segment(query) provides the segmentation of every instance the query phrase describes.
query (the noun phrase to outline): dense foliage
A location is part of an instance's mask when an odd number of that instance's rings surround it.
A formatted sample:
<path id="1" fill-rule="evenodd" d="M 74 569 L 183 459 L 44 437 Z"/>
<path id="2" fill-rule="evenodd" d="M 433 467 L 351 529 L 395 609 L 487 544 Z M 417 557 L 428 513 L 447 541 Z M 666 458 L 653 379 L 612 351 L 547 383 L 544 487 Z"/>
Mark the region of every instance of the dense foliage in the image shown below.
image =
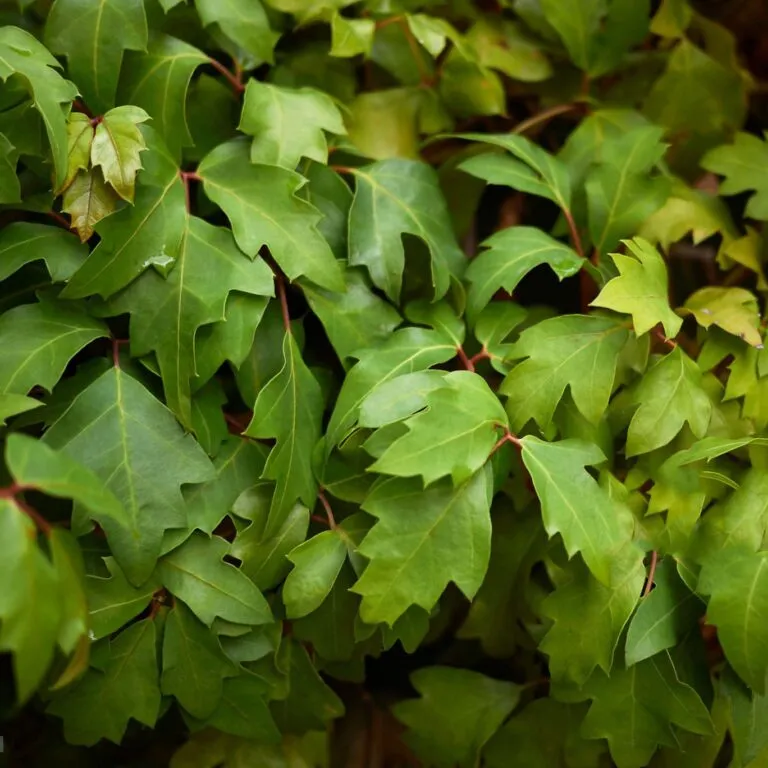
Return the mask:
<path id="1" fill-rule="evenodd" d="M 404 766 L 542 768 L 768 766 L 768 362 L 761 311 L 766 290 L 762 221 L 768 220 L 768 126 L 763 3 L 631 0 L 211 0 L 13 0 L 0 3 L 0 408 L 4 476 L 0 490 L 0 702 L 12 764 L 56 766 L 288 767 Z"/>

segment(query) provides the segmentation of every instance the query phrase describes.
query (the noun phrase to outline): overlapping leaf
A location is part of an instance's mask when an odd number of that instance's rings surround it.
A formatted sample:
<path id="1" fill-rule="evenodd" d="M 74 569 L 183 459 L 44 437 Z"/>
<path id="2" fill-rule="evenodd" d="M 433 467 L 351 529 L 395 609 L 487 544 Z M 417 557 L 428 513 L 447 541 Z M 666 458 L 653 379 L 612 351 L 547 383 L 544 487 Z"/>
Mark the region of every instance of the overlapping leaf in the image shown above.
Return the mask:
<path id="1" fill-rule="evenodd" d="M 45 435 L 45 442 L 92 470 L 123 505 L 127 514 L 127 522 L 123 525 L 101 512 L 97 519 L 104 529 L 116 558 L 131 582 L 138 586 L 150 575 L 159 554 L 164 530 L 186 526 L 186 513 L 179 485 L 206 481 L 213 476 L 213 468 L 203 451 L 191 436 L 184 434 L 170 412 L 137 381 L 117 367 L 106 372 L 78 395 L 69 408 Z"/>

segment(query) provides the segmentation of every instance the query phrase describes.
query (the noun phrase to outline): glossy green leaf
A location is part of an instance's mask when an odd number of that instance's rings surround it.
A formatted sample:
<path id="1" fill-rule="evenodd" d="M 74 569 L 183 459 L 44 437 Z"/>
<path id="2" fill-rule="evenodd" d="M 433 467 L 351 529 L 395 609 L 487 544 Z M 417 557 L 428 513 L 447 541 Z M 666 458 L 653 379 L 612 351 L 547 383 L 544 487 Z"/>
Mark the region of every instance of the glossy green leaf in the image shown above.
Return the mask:
<path id="1" fill-rule="evenodd" d="M 268 16 L 259 0 L 195 0 L 195 6 L 204 26 L 215 25 L 238 47 L 254 57 L 258 63 L 273 61 L 273 49 L 279 36 L 271 29 Z"/>
<path id="2" fill-rule="evenodd" d="M 161 690 L 166 695 L 173 695 L 190 714 L 197 718 L 206 718 L 212 714 L 222 696 L 224 678 L 236 675 L 236 666 L 226 658 L 215 635 L 195 617 L 183 603 L 178 602 L 170 612 L 165 625 L 163 643 L 163 669 L 161 679 Z"/>
<path id="3" fill-rule="evenodd" d="M 122 504 L 127 514 L 127 523 L 123 525 L 100 513 L 98 520 L 106 532 L 116 558 L 131 582 L 138 586 L 148 578 L 160 553 L 163 532 L 169 528 L 184 527 L 187 518 L 179 485 L 189 482 L 202 482 L 213 477 L 213 468 L 202 450 L 189 435 L 184 434 L 170 412 L 136 380 L 118 368 L 112 368 L 83 390 L 45 435 L 44 442 L 93 471 Z"/>
<path id="4" fill-rule="evenodd" d="M 74 236 L 57 227 L 27 222 L 16 222 L 8 225 L 0 231 L 0 279 L 4 280 L 27 264 L 38 261 L 44 261 L 52 281 L 59 282 L 67 280 L 81 265 L 87 255 L 87 249 L 79 243 Z"/>
<path id="5" fill-rule="evenodd" d="M 620 274 L 609 281 L 591 305 L 632 315 L 635 333 L 641 335 L 652 329 L 658 322 L 662 324 L 667 337 L 674 337 L 680 329 L 683 321 L 669 308 L 668 297 L 668 278 L 666 266 L 659 252 L 649 243 L 641 238 L 636 238 L 631 241 L 623 241 L 632 255 L 610 254 Z"/>
<path id="6" fill-rule="evenodd" d="M 76 82 L 86 102 L 95 113 L 102 113 L 114 106 L 116 92 L 125 50 L 141 51 L 146 50 L 148 34 L 144 6 L 141 0 L 56 0 L 47 19 L 45 31 L 45 42 L 52 52 L 63 55 L 67 58 L 69 76 Z"/>
<path id="7" fill-rule="evenodd" d="M 677 346 L 652 366 L 635 391 L 635 400 L 640 404 L 630 423 L 627 438 L 627 455 L 632 456 L 648 452 L 669 443 L 687 423 L 696 437 L 703 437 L 709 424 L 712 412 L 712 403 L 702 385 L 702 376 L 698 366 Z"/>
<path id="8" fill-rule="evenodd" d="M 508 351 L 508 359 L 527 358 L 513 368 L 498 391 L 507 398 L 507 411 L 513 429 L 521 429 L 532 417 L 543 429 L 551 422 L 558 404 L 568 387 L 578 409 L 590 422 L 597 423 L 603 416 L 614 388 L 619 357 L 629 338 L 629 332 L 626 327 L 610 318 L 581 315 L 567 315 L 545 320 L 523 331 L 518 341 Z"/>
<path id="9" fill-rule="evenodd" d="M 611 498 L 586 471 L 586 467 L 602 463 L 606 459 L 598 447 L 578 440 L 566 440 L 548 444 L 532 435 L 522 439 L 522 458 L 541 502 L 544 525 L 549 535 L 560 534 L 570 557 L 579 552 L 597 579 L 605 585 L 611 584 L 611 574 L 617 555 L 632 541 L 633 521 L 628 509 Z"/>
<path id="10" fill-rule="evenodd" d="M 203 160 L 198 169 L 207 195 L 224 210 L 231 223 L 235 239 L 242 250 L 253 259 L 263 245 L 267 245 L 272 255 L 289 278 L 294 279 L 302 275 L 326 289 L 342 291 L 344 286 L 340 270 L 327 243 L 316 229 L 321 215 L 314 207 L 295 195 L 304 182 L 299 175 L 287 169 L 265 165 L 251 165 L 248 160 L 246 144 L 240 142 L 232 142 L 218 147 Z"/>
<path id="11" fill-rule="evenodd" d="M 436 766 L 464 766 L 468 768 L 477 764 L 480 752 L 485 744 L 517 704 L 520 696 L 520 686 L 493 679 L 469 670 L 446 667 L 425 667 L 411 675 L 413 685 L 420 694 L 420 699 L 400 702 L 393 709 L 395 716 L 408 727 L 405 739 L 417 753 Z"/>
<path id="12" fill-rule="evenodd" d="M 91 342 L 106 335 L 107 331 L 103 324 L 89 316 L 81 307 L 61 302 L 42 302 L 16 307 L 0 316 L 0 392 L 4 394 L 18 394 L 25 395 L 36 385 L 50 391 L 62 375 L 67 364 L 74 355 Z"/>
<path id="13" fill-rule="evenodd" d="M 120 743 L 130 720 L 134 719 L 147 726 L 153 727 L 159 715 L 161 698 L 158 680 L 155 625 L 151 619 L 146 619 L 129 627 L 114 640 L 105 640 L 93 651 L 91 667 L 81 680 L 55 697 L 47 707 L 47 711 L 62 718 L 67 739 L 70 743 L 91 746 L 103 738 Z M 114 706 L 104 706 L 104 701 L 111 701 Z"/>
<path id="14" fill-rule="evenodd" d="M 391 478 L 376 486 L 365 500 L 362 509 L 377 518 L 377 522 L 361 543 L 358 552 L 371 561 L 352 590 L 363 597 L 359 615 L 367 624 L 386 623 L 391 626 L 413 604 L 430 611 L 451 580 L 470 598 L 478 591 L 487 568 L 490 552 L 490 478 L 487 470 L 483 470 L 456 489 L 449 481 L 441 481 L 424 490 L 418 480 Z"/>
<path id="15" fill-rule="evenodd" d="M 317 484 L 312 468 L 312 452 L 320 434 L 323 405 L 320 388 L 310 369 L 305 365 L 292 333 L 285 333 L 283 340 L 283 367 L 260 392 L 253 409 L 253 417 L 245 432 L 247 436 L 255 438 L 272 438 L 277 441 L 268 458 L 262 477 L 276 481 L 276 486 L 266 527 L 266 533 L 274 534 L 281 526 L 298 499 L 311 508 L 315 503 Z"/>
<path id="16" fill-rule="evenodd" d="M 400 297 L 405 260 L 402 236 L 406 234 L 419 238 L 429 250 L 434 298 L 441 298 L 448 290 L 451 276 L 459 276 L 464 268 L 464 258 L 456 242 L 435 172 L 424 163 L 392 159 L 353 170 L 355 181 L 355 195 L 349 215 L 349 263 L 354 266 L 363 265 L 367 267 L 373 282 L 395 303 Z"/>
<path id="17" fill-rule="evenodd" d="M 524 276 L 537 266 L 547 263 L 560 280 L 575 274 L 581 269 L 583 261 L 571 248 L 551 237 L 541 230 L 530 227 L 515 227 L 502 230 L 482 243 L 485 248 L 471 263 L 466 272 L 466 278 L 470 283 L 468 298 L 468 311 L 471 316 L 476 316 L 491 300 L 497 291 L 503 289 L 511 294 Z"/>
<path id="18" fill-rule="evenodd" d="M 162 558 L 158 565 L 158 575 L 164 586 L 178 598 L 186 603 L 195 614 L 206 626 L 210 626 L 217 616 L 227 621 L 246 624 L 262 624 L 271 622 L 272 616 L 268 604 L 253 583 L 239 569 L 221 560 L 229 548 L 227 542 L 218 537 L 209 537 L 196 532 L 181 546 Z"/>
<path id="19" fill-rule="evenodd" d="M 295 90 L 250 80 L 246 89 L 239 129 L 246 134 L 254 136 L 250 155 L 252 163 L 274 165 L 294 170 L 303 156 L 320 163 L 327 162 L 328 149 L 325 132 L 339 135 L 346 133 L 340 112 L 330 97 L 321 92 L 310 89 Z"/>

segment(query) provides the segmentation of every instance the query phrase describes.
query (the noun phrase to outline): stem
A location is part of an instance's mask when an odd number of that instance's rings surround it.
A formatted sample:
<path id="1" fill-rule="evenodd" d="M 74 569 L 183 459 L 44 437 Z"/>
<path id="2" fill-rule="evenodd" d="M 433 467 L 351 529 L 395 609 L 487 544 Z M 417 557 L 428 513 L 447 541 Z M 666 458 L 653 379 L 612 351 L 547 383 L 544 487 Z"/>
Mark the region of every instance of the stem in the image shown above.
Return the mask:
<path id="1" fill-rule="evenodd" d="M 184 186 L 186 210 L 189 214 L 191 211 L 191 204 L 190 183 L 191 181 L 202 182 L 202 179 L 197 172 L 191 171 L 185 171 L 179 170 L 179 176 Z"/>
<path id="2" fill-rule="evenodd" d="M 19 484 L 15 482 L 8 486 L 0 489 L 0 498 L 10 499 L 15 503 L 19 510 L 26 514 L 34 523 L 39 530 L 46 536 L 50 536 L 52 529 L 51 524 L 39 513 L 22 499 L 17 496 L 28 490 L 35 490 L 35 486 L 23 484 Z"/>
<path id="3" fill-rule="evenodd" d="M 653 587 L 656 568 L 658 561 L 658 553 L 654 550 L 651 554 L 651 560 L 647 580 L 643 591 L 641 597 L 646 597 L 651 591 Z"/>
<path id="4" fill-rule="evenodd" d="M 562 210 L 565 218 L 567 222 L 571 238 L 574 248 L 580 257 L 585 258 L 582 242 L 572 214 L 570 209 L 564 207 Z"/>
<path id="5" fill-rule="evenodd" d="M 470 359 L 466 354 L 462 346 L 460 344 L 456 349 L 458 357 L 464 367 L 467 371 L 474 372 L 475 370 L 473 359 Z"/>
<path id="6" fill-rule="evenodd" d="M 115 368 L 120 368 L 119 361 L 119 349 L 120 345 L 124 345 L 129 344 L 129 339 L 122 339 L 112 338 L 112 352 L 113 364 Z"/>
<path id="7" fill-rule="evenodd" d="M 495 454 L 504 444 L 509 442 L 514 445 L 518 450 L 522 450 L 522 441 L 507 428 L 505 433 L 497 442 L 491 451 L 489 458 Z"/>
<path id="8" fill-rule="evenodd" d="M 329 502 L 321 487 L 318 491 L 318 497 L 324 509 L 327 519 L 328 526 L 332 529 L 336 529 L 337 526 L 333 512 Z"/>
<path id="9" fill-rule="evenodd" d="M 291 333 L 291 323 L 287 299 L 285 283 L 283 275 L 279 273 L 275 273 L 275 280 L 281 307 L 284 327 L 286 333 Z"/>
<path id="10" fill-rule="evenodd" d="M 62 227 L 68 230 L 71 230 L 71 224 L 67 221 L 65 217 L 56 211 L 51 210 L 46 213 L 50 218 Z"/>
<path id="11" fill-rule="evenodd" d="M 469 360 L 470 364 L 474 366 L 479 362 L 486 359 L 490 360 L 492 356 L 488 351 L 484 345 L 481 351 L 472 356 Z"/>
<path id="12" fill-rule="evenodd" d="M 346 166 L 332 165 L 327 166 L 332 170 L 340 174 L 345 175 L 355 175 L 355 169 Z"/>
<path id="13" fill-rule="evenodd" d="M 211 57 L 209 60 L 209 64 L 215 68 L 231 85 L 235 93 L 239 96 L 246 89 L 242 82 L 242 72 L 236 62 L 236 72 L 233 73 L 217 60 Z"/>
<path id="14" fill-rule="evenodd" d="M 654 337 L 671 350 L 677 347 L 678 343 L 673 339 L 667 338 L 658 326 L 653 329 L 652 334 Z"/>
<path id="15" fill-rule="evenodd" d="M 577 103 L 569 103 L 567 104 L 558 105 L 542 111 L 518 123 L 511 132 L 514 134 L 522 134 L 531 128 L 548 121 L 556 116 L 576 110 L 581 106 Z"/>

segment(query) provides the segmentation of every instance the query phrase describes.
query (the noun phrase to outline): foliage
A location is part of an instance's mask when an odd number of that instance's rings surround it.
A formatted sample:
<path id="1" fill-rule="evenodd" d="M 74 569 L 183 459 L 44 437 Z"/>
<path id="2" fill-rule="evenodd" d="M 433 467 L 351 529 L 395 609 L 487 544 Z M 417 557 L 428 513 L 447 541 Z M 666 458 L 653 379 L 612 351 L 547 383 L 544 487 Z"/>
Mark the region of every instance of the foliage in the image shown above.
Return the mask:
<path id="1" fill-rule="evenodd" d="M 0 546 L 0 709 L 9 726 L 5 747 L 23 765 L 246 766 L 570 767 L 768 766 L 768 397 L 763 222 L 768 220 L 768 160 L 765 45 L 753 35 L 768 23 L 763 3 L 738 2 L 746 27 L 712 3 L 681 0 L 445 0 L 2 0 L 0 36 Z"/>

